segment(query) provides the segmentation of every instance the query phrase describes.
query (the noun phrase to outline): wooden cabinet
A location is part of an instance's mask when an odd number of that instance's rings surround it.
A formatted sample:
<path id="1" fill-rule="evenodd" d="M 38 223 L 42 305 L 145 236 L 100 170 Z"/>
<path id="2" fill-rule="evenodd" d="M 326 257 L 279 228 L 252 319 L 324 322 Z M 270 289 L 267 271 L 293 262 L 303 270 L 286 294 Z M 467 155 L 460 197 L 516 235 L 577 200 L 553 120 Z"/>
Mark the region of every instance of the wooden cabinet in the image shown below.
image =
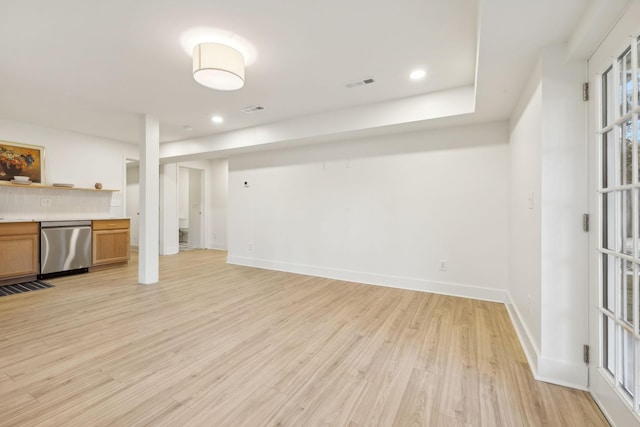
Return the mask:
<path id="1" fill-rule="evenodd" d="M 126 263 L 130 258 L 130 219 L 119 219 L 117 220 L 96 220 L 92 221 L 92 266 L 101 266 L 120 263 Z"/>
<path id="2" fill-rule="evenodd" d="M 34 280 L 39 272 L 39 223 L 35 222 L 23 222 L 21 223 L 0 223 L 0 285 L 4 285 L 8 284 Z"/>

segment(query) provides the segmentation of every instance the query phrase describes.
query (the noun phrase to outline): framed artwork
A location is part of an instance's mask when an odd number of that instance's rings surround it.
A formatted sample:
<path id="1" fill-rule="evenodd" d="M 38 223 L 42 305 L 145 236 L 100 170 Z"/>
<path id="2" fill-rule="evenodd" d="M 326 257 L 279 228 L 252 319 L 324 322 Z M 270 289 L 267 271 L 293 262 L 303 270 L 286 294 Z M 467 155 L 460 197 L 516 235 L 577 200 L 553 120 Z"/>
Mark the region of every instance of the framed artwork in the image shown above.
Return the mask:
<path id="1" fill-rule="evenodd" d="M 16 176 L 27 176 L 31 182 L 44 184 L 44 147 L 5 141 L 0 141 L 0 181 L 11 181 Z"/>

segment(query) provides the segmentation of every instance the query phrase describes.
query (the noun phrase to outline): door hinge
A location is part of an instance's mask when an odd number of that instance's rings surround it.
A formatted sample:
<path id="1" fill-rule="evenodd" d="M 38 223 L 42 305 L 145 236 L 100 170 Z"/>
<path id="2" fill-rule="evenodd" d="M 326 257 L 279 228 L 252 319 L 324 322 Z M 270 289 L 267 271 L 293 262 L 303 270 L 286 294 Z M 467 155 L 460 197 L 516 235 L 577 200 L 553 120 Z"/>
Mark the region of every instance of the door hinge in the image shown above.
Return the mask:
<path id="1" fill-rule="evenodd" d="M 588 232 L 589 232 L 589 226 L 590 218 L 589 214 L 583 214 L 583 231 Z"/>
<path id="2" fill-rule="evenodd" d="M 586 82 L 584 83 L 583 84 L 583 101 L 588 101 L 589 99 L 589 84 L 590 83 Z"/>
<path id="3" fill-rule="evenodd" d="M 583 357 L 584 363 L 589 364 L 589 358 L 590 360 L 589 353 L 589 345 L 584 345 L 583 348 Z"/>

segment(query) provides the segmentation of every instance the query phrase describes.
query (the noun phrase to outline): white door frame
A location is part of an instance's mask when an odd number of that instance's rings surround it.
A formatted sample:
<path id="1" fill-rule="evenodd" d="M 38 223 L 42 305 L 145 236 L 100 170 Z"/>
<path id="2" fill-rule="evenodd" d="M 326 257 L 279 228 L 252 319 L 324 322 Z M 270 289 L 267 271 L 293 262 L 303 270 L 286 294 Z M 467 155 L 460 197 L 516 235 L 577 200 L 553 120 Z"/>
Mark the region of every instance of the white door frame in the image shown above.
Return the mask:
<path id="1" fill-rule="evenodd" d="M 608 67 L 616 62 L 618 57 L 630 44 L 636 49 L 636 37 L 640 27 L 636 18 L 640 13 L 640 2 L 636 2 L 627 12 L 589 60 L 589 82 L 591 93 L 588 111 L 589 145 L 589 167 L 590 211 L 592 215 L 592 230 L 589 234 L 589 337 L 591 352 L 589 371 L 589 390 L 607 417 L 614 425 L 627 426 L 640 426 L 640 417 L 625 400 L 619 388 L 603 366 L 603 352 L 601 348 L 600 339 L 603 329 L 603 315 L 599 308 L 603 298 L 599 280 L 603 272 L 602 255 L 598 249 L 601 245 L 602 233 L 601 223 L 603 214 L 601 197 L 599 193 L 600 179 L 603 169 L 600 150 L 601 146 L 600 137 L 602 110 L 601 99 L 602 83 L 602 74 Z M 635 376 L 634 393 L 636 397 L 640 391 L 640 378 Z M 634 310 L 637 324 L 638 292 L 636 283 Z M 616 289 L 616 308 L 620 302 L 620 291 Z M 615 371 L 620 372 L 620 360 L 615 360 L 616 366 Z M 616 346 L 619 338 L 616 331 L 613 338 Z M 635 364 L 638 365 L 638 357 L 640 353 L 636 350 Z M 637 231 L 638 218 L 632 218 Z M 637 160 L 637 142 L 633 154 Z M 637 80 L 634 84 L 634 93 L 637 93 Z M 632 202 L 637 205 L 637 195 Z M 635 34 L 632 40 L 628 34 Z M 617 75 L 614 65 L 613 75 Z M 617 126 L 612 126 L 616 133 Z"/>
<path id="2" fill-rule="evenodd" d="M 187 169 L 188 171 L 195 170 L 199 172 L 200 186 L 200 203 L 199 226 L 200 232 L 198 238 L 200 248 L 207 248 L 206 231 L 206 223 L 205 219 L 206 215 L 206 199 L 205 197 L 206 193 L 205 189 L 206 179 L 206 169 L 201 168 L 186 164 L 178 163 L 179 168 Z M 188 207 L 189 213 L 189 220 L 191 223 L 191 219 L 190 215 L 192 207 L 191 200 Z M 191 235 L 191 224 L 189 232 Z M 179 180 L 181 175 L 178 173 Z M 179 184 L 178 189 L 182 186 Z"/>

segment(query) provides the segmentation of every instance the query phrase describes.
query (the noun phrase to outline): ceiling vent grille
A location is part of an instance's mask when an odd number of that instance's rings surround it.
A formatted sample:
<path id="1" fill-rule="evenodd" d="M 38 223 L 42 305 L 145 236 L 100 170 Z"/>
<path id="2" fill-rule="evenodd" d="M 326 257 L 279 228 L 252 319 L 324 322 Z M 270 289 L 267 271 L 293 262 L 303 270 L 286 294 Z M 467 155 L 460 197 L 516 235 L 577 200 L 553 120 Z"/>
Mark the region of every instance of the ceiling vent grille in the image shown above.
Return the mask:
<path id="1" fill-rule="evenodd" d="M 366 85 L 373 84 L 376 80 L 372 77 L 365 77 L 367 78 L 360 79 L 355 81 L 349 82 L 345 84 L 345 87 L 350 88 Z"/>
<path id="2" fill-rule="evenodd" d="M 255 106 L 250 106 L 242 108 L 241 111 L 244 113 L 249 114 L 261 111 L 265 109 L 265 108 L 261 106 L 257 106 L 253 105 Z"/>

